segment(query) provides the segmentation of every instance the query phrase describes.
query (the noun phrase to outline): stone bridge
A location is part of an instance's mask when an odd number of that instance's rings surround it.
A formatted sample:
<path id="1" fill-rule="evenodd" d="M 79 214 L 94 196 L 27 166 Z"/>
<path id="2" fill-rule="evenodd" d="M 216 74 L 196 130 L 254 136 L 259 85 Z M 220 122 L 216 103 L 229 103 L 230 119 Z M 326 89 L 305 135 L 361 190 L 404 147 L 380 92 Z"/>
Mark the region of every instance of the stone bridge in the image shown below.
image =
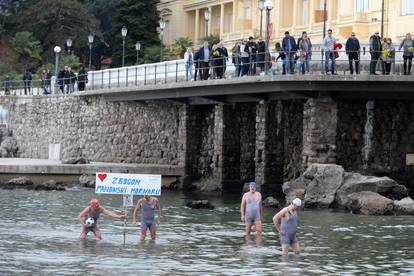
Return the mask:
<path id="1" fill-rule="evenodd" d="M 296 177 L 311 163 L 336 163 L 344 166 L 346 170 L 361 171 L 381 175 L 388 175 L 408 186 L 414 186 L 414 172 L 412 162 L 414 151 L 414 82 L 411 76 L 261 76 L 232 79 L 137 86 L 86 91 L 67 96 L 1 97 L 2 106 L 9 111 L 9 126 L 18 142 L 19 157 L 49 159 L 49 145 L 59 145 L 61 159 L 83 157 L 95 162 L 130 163 L 146 166 L 169 166 L 169 174 L 183 177 L 182 184 L 188 186 L 194 185 L 204 190 L 226 190 L 241 189 L 241 183 L 255 180 L 266 194 L 280 189 L 283 181 Z"/>

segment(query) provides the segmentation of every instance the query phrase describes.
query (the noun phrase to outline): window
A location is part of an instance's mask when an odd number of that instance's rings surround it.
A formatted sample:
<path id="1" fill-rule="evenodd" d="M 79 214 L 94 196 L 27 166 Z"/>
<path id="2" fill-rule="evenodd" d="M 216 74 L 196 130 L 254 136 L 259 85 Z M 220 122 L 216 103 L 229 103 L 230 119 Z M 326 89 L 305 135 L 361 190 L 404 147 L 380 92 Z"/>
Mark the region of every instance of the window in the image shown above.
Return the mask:
<path id="1" fill-rule="evenodd" d="M 308 24 L 308 0 L 302 0 L 302 25 L 304 25 Z"/>
<path id="2" fill-rule="evenodd" d="M 369 0 L 355 0 L 354 5 L 354 7 L 355 11 L 360 12 L 368 12 L 369 8 Z"/>
<path id="3" fill-rule="evenodd" d="M 250 7 L 245 7 L 244 10 L 244 19 L 251 19 L 251 11 Z"/>
<path id="4" fill-rule="evenodd" d="M 402 2 L 401 11 L 401 15 L 405 15 L 414 14 L 414 0 L 401 0 Z"/>

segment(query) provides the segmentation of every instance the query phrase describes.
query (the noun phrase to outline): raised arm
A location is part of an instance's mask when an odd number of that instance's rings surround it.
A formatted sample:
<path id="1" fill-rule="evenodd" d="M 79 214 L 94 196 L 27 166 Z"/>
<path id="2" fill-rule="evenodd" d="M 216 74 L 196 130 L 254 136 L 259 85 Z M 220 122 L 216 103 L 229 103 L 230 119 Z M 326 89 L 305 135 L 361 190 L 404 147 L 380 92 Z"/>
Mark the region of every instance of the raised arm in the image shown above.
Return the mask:
<path id="1" fill-rule="evenodd" d="M 132 220 L 132 224 L 136 224 L 136 215 L 137 211 L 141 208 L 141 200 L 142 199 L 138 200 L 133 212 Z"/>
<path id="2" fill-rule="evenodd" d="M 79 221 L 82 226 L 86 226 L 84 222 L 86 218 L 87 214 L 89 210 L 89 206 L 87 207 L 82 211 L 79 213 L 78 218 Z"/>
<path id="3" fill-rule="evenodd" d="M 273 219 L 274 224 L 278 232 L 280 232 L 280 228 L 281 220 L 287 213 L 288 211 L 287 207 L 285 207 L 274 216 Z"/>
<path id="4" fill-rule="evenodd" d="M 246 194 L 244 194 L 242 198 L 240 210 L 241 216 L 241 221 L 243 221 L 244 223 L 245 219 L 244 217 L 245 215 L 246 198 Z"/>
<path id="5" fill-rule="evenodd" d="M 102 213 L 103 213 L 108 216 L 112 218 L 121 219 L 127 217 L 124 215 L 119 215 L 106 209 L 103 207 L 101 207 L 101 209 Z"/>

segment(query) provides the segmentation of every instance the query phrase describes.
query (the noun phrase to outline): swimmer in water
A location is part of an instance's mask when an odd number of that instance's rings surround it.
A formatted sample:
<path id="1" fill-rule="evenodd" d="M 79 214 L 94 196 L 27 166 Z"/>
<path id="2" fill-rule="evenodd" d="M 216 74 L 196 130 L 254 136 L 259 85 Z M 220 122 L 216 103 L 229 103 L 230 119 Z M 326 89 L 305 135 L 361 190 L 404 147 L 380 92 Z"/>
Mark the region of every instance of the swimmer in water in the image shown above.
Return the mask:
<path id="1" fill-rule="evenodd" d="M 242 198 L 240 210 L 241 214 L 241 221 L 245 222 L 245 226 L 246 240 L 249 241 L 250 239 L 250 235 L 251 229 L 254 223 L 258 238 L 261 240 L 262 236 L 262 229 L 263 213 L 262 198 L 261 193 L 256 191 L 256 186 L 257 186 L 255 182 L 250 182 L 249 187 L 250 191 L 244 194 Z"/>
<path id="2" fill-rule="evenodd" d="M 139 199 L 136 205 L 133 213 L 132 224 L 135 225 L 136 223 L 136 214 L 139 209 L 141 209 L 141 232 L 140 241 L 144 241 L 146 237 L 147 228 L 150 231 L 151 239 L 154 240 L 156 239 L 156 224 L 160 225 L 160 218 L 161 212 L 159 200 L 157 198 L 149 196 L 150 195 L 145 195 L 143 198 Z M 155 211 L 157 211 L 157 220 L 155 220 Z"/>
<path id="3" fill-rule="evenodd" d="M 101 213 L 103 213 L 108 216 L 112 218 L 119 219 L 123 219 L 127 217 L 124 215 L 118 215 L 115 213 L 108 210 L 101 206 L 98 199 L 95 198 L 90 201 L 89 205 L 83 211 L 79 213 L 78 217 L 79 221 L 83 227 L 83 231 L 81 232 L 80 237 L 82 239 L 86 238 L 86 237 L 89 232 L 94 232 L 96 239 L 102 239 L 102 235 L 100 231 L 97 226 L 97 222 L 99 218 Z M 94 222 L 92 225 L 87 225 L 85 222 L 88 217 L 93 218 Z"/>
<path id="4" fill-rule="evenodd" d="M 289 206 L 284 208 L 280 211 L 273 217 L 273 221 L 276 228 L 279 233 L 281 246 L 282 246 L 282 252 L 283 256 L 288 256 L 289 247 L 291 247 L 295 254 L 298 255 L 300 251 L 299 243 L 296 236 L 298 224 L 298 215 L 297 213 L 301 206 L 302 202 L 299 198 L 295 198 Z"/>

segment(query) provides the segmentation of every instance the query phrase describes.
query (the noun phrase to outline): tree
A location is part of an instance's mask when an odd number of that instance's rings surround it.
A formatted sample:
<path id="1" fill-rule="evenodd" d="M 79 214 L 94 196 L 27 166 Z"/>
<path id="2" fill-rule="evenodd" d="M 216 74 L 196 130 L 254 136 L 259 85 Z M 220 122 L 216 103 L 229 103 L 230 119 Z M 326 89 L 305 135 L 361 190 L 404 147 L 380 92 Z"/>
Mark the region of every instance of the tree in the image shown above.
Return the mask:
<path id="1" fill-rule="evenodd" d="M 101 37 L 99 28 L 99 24 L 95 17 L 88 11 L 86 7 L 76 0 L 67 0 L 63 1 L 49 0 L 34 0 L 25 2 L 22 7 L 21 11 L 16 18 L 19 28 L 31 31 L 39 39 L 48 58 L 52 59 L 53 55 L 53 47 L 56 45 L 64 46 L 67 38 L 71 38 L 75 44 L 71 47 L 74 49 L 82 45 L 87 45 L 87 35 L 92 32 Z"/>
<path id="2" fill-rule="evenodd" d="M 184 54 L 187 50 L 187 48 L 189 48 L 193 47 L 193 43 L 191 39 L 187 37 L 180 37 L 176 39 L 175 40 L 172 46 L 172 50 L 175 55 L 181 58 L 182 58 Z"/>
<path id="3" fill-rule="evenodd" d="M 27 69 L 31 70 L 37 67 L 37 65 L 41 62 L 42 58 L 41 59 L 42 49 L 39 41 L 35 39 L 32 33 L 25 31 L 16 33 L 14 38 L 12 39 L 12 43 L 13 49 L 17 56 L 18 66 L 20 70 Z"/>
<path id="4" fill-rule="evenodd" d="M 158 45 L 160 44 L 159 35 L 157 30 L 159 18 L 157 7 L 159 0 L 122 0 L 120 4 L 117 8 L 117 12 L 114 19 L 112 34 L 113 39 L 111 43 L 113 50 L 113 59 L 115 63 L 115 66 L 120 66 L 122 57 L 122 41 L 121 30 L 124 25 L 129 30 L 126 39 L 125 60 L 127 64 L 134 64 L 136 60 L 135 42 L 139 41 L 142 46 L 142 51 L 140 53 L 146 52 L 146 48 Z"/>

